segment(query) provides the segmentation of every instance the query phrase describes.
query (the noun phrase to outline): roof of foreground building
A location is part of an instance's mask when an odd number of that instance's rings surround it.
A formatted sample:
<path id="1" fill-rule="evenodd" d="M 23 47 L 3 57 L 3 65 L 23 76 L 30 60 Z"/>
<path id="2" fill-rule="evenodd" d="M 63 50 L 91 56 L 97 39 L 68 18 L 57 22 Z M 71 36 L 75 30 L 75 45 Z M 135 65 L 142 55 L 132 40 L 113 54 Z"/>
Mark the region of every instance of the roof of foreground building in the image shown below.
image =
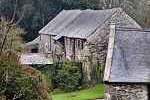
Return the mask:
<path id="1" fill-rule="evenodd" d="M 111 44 L 111 47 L 108 47 L 108 52 L 105 71 L 104 81 L 113 82 L 126 82 L 141 83 L 146 83 L 150 82 L 150 31 L 146 31 L 131 29 L 133 30 L 125 29 L 118 29 L 115 34 L 113 38 L 114 38 L 114 43 L 112 44 L 113 40 L 108 43 Z"/>

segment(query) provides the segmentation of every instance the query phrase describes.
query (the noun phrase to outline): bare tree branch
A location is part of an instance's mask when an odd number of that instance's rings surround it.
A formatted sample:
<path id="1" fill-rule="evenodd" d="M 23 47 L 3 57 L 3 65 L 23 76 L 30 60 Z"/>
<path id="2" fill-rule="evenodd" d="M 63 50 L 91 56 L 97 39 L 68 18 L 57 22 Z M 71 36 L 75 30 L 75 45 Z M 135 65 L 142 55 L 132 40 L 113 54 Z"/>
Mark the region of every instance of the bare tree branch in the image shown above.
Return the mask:
<path id="1" fill-rule="evenodd" d="M 15 6 L 12 18 L 11 19 L 10 23 L 13 23 L 15 19 L 16 13 L 17 12 L 18 0 L 15 1 Z"/>
<path id="2" fill-rule="evenodd" d="M 11 25 L 7 25 L 5 28 L 6 28 L 5 33 L 4 40 L 3 38 L 2 44 L 0 48 L 0 56 L 3 51 L 4 46 L 7 39 L 8 34 L 11 27 L 9 26 Z M 8 29 L 7 27 L 8 26 Z"/>

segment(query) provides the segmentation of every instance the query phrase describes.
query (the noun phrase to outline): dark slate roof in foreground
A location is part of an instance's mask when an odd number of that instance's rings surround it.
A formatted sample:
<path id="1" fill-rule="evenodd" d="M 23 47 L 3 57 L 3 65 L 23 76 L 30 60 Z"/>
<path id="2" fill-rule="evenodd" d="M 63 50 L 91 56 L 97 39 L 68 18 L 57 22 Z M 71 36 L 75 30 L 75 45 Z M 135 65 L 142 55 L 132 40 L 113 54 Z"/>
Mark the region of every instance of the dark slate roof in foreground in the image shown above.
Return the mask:
<path id="1" fill-rule="evenodd" d="M 113 48 L 113 55 L 111 61 L 112 65 L 110 68 L 109 79 L 104 81 L 115 82 L 140 82 L 144 83 L 150 82 L 150 31 L 143 31 L 137 30 L 139 31 L 133 30 L 129 30 L 131 31 L 125 30 L 117 30 L 115 36 L 115 40 Z"/>
<path id="2" fill-rule="evenodd" d="M 69 37 L 82 38 L 86 38 L 91 34 L 99 27 L 112 15 L 118 10 L 122 8 L 112 8 L 114 9 L 98 10 L 89 10 L 91 9 L 83 10 L 64 10 L 61 12 L 41 30 L 38 32 L 42 34 L 59 35 L 58 37 L 65 36 Z"/>

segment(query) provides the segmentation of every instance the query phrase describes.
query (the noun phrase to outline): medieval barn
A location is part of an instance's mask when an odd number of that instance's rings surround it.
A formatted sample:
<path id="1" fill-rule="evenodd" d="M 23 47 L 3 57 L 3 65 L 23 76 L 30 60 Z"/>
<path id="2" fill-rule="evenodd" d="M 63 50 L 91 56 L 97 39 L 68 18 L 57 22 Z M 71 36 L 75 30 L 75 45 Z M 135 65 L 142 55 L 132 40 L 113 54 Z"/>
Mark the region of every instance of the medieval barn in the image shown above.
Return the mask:
<path id="1" fill-rule="evenodd" d="M 86 80 L 91 81 L 95 80 L 95 76 L 92 70 L 96 70 L 94 66 L 102 66 L 102 67 L 100 71 L 103 72 L 105 63 L 106 59 L 109 34 L 111 30 L 109 26 L 114 22 L 117 27 L 128 28 L 136 28 L 141 29 L 140 25 L 127 14 L 120 8 L 112 8 L 114 9 L 97 10 L 93 10 L 89 9 L 85 10 L 64 10 L 62 11 L 52 20 L 44 27 L 39 31 L 39 37 L 25 45 L 26 50 L 25 54 L 30 53 L 30 55 L 35 53 L 39 53 L 43 55 L 52 62 L 59 61 L 68 60 L 82 62 L 83 68 L 85 75 Z M 97 79 L 99 79 L 103 77 L 103 73 L 102 73 L 101 77 L 97 77 Z M 22 58 L 24 58 L 24 55 L 22 55 Z"/>
<path id="2" fill-rule="evenodd" d="M 116 25 L 110 25 L 111 29 L 113 29 L 110 33 L 109 38 L 108 51 L 106 63 L 104 78 L 106 89 L 106 95 L 107 99 L 105 100 L 150 100 L 150 51 L 150 32 L 149 30 L 145 30 L 130 28 L 119 28 L 114 26 Z"/>

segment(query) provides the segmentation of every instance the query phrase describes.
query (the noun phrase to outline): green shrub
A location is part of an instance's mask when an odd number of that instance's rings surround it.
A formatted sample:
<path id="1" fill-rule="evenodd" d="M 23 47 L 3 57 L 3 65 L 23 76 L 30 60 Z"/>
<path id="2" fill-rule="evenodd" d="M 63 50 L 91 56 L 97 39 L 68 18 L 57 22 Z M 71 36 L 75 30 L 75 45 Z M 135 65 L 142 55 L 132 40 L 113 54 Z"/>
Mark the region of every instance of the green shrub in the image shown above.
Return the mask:
<path id="1" fill-rule="evenodd" d="M 53 75 L 53 72 L 55 72 L 55 68 L 54 65 L 32 65 L 32 67 L 39 71 L 43 74 L 43 77 L 47 80 L 48 86 L 48 90 L 50 93 L 53 89 L 52 81 L 53 77 L 52 79 Z"/>
<path id="2" fill-rule="evenodd" d="M 66 91 L 72 91 L 78 89 L 78 88 L 81 84 L 81 76 L 82 78 L 81 69 L 81 64 L 79 63 L 71 62 L 67 61 L 60 65 L 59 67 L 56 71 L 56 73 L 54 77 L 54 82 L 59 86 L 56 86 Z"/>
<path id="3" fill-rule="evenodd" d="M 81 67 L 82 69 L 81 63 L 67 61 L 63 63 L 56 63 L 52 65 L 41 65 L 43 66 L 35 65 L 31 67 L 33 67 L 40 71 L 44 76 L 48 82 L 49 91 L 50 91 L 54 88 L 58 88 L 63 90 L 66 91 L 70 91 L 77 90 L 81 85 L 81 80 L 82 74 Z"/>
<path id="4" fill-rule="evenodd" d="M 103 73 L 104 69 L 103 71 L 104 67 L 100 64 L 93 64 L 91 72 L 92 84 L 97 84 L 102 82 L 103 80 Z"/>
<path id="5" fill-rule="evenodd" d="M 42 76 L 40 72 L 30 67 L 24 66 L 26 67 L 23 67 L 19 64 L 17 63 L 18 58 L 14 55 L 9 56 L 5 55 L 1 55 L 0 58 L 0 98 L 2 98 L 2 100 L 51 100 L 48 95 L 47 88 L 47 84 L 45 80 Z"/>

